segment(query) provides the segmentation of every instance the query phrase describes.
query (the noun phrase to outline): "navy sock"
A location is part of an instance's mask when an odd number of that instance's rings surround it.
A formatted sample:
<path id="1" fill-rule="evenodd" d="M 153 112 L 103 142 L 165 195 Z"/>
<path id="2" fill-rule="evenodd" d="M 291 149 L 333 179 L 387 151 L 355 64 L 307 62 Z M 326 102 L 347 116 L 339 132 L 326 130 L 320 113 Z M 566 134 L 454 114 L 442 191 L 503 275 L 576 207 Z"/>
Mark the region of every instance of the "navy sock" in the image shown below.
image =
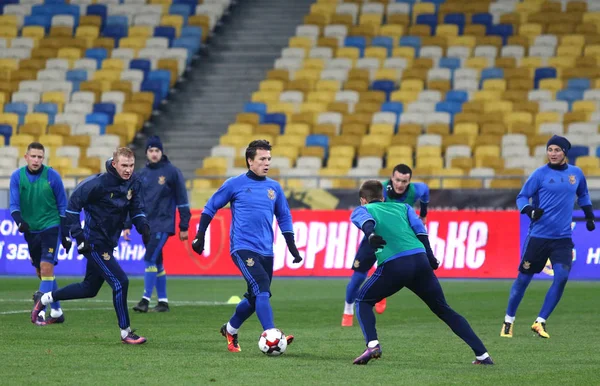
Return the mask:
<path id="1" fill-rule="evenodd" d="M 160 301 L 167 301 L 168 297 L 167 296 L 167 278 L 166 273 L 162 264 L 157 265 L 158 272 L 156 278 L 156 287 L 158 299 Z"/>
<path id="2" fill-rule="evenodd" d="M 272 309 L 270 303 L 270 295 L 267 291 L 266 293 L 259 293 L 256 298 L 256 304 L 255 302 L 256 312 L 259 320 L 264 330 L 270 329 L 275 327 Z"/>
<path id="3" fill-rule="evenodd" d="M 354 303 L 357 296 L 360 288 L 367 276 L 366 272 L 362 272 L 354 271 L 347 286 L 346 291 L 346 302 L 350 304 Z"/>
<path id="4" fill-rule="evenodd" d="M 356 303 L 356 311 L 357 317 L 367 344 L 371 341 L 377 340 L 376 324 L 376 320 L 375 315 L 373 311 L 374 304 L 370 304 L 365 302 L 360 301 Z"/>
<path id="5" fill-rule="evenodd" d="M 514 317 L 516 314 L 517 309 L 524 295 L 527 288 L 533 277 L 533 274 L 526 274 L 519 272 L 518 276 L 511 288 L 506 314 L 509 316 Z"/>
<path id="6" fill-rule="evenodd" d="M 153 290 L 156 284 L 157 276 L 158 271 L 156 265 L 152 262 L 145 261 L 144 285 L 144 292 L 143 297 L 149 299 L 151 298 Z"/>
<path id="7" fill-rule="evenodd" d="M 61 308 L 60 306 L 60 302 L 58 301 L 54 301 L 56 302 L 51 303 L 51 308 L 57 310 Z M 50 291 L 55 291 L 58 289 L 58 285 L 56 279 L 54 279 L 52 283 L 52 290 Z"/>
<path id="8" fill-rule="evenodd" d="M 564 291 L 564 289 L 568 280 L 569 272 L 569 268 L 568 268 L 562 264 L 553 265 L 554 275 L 553 282 L 549 289 L 547 293 L 542 307 L 539 316 L 544 319 L 548 319 L 548 318 L 555 308 L 560 300 Z"/>
<path id="9" fill-rule="evenodd" d="M 234 313 L 229 322 L 232 327 L 238 330 L 244 322 L 255 312 L 255 307 L 248 301 L 249 300 L 245 298 L 239 302 Z"/>

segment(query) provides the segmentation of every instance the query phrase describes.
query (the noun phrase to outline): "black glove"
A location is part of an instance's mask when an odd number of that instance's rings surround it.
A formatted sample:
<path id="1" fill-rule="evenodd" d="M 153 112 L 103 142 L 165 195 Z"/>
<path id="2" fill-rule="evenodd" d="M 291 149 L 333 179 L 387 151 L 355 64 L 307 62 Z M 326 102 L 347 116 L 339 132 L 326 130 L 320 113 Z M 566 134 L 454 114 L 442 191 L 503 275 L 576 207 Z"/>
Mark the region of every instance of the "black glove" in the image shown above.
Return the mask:
<path id="1" fill-rule="evenodd" d="M 150 233 L 150 228 L 148 224 L 144 224 L 141 228 L 140 233 L 142 237 L 143 242 L 146 246 L 149 243 L 151 234 Z"/>
<path id="2" fill-rule="evenodd" d="M 590 232 L 595 230 L 595 224 L 594 219 L 588 219 L 586 223 L 586 227 L 589 232 L 590 230 Z"/>
<path id="3" fill-rule="evenodd" d="M 88 254 L 92 251 L 92 248 L 88 241 L 82 236 L 81 236 L 77 238 L 77 247 L 78 253 L 83 255 Z"/>
<path id="4" fill-rule="evenodd" d="M 528 216 L 532 221 L 536 221 L 540 219 L 545 211 L 541 208 L 534 208 L 530 206 L 527 206 L 527 208 L 524 213 L 528 215 Z"/>
<path id="5" fill-rule="evenodd" d="M 204 247 L 205 237 L 205 233 L 203 232 L 198 232 L 195 238 L 192 243 L 192 248 L 196 253 L 200 255 L 203 253 Z"/>
<path id="6" fill-rule="evenodd" d="M 72 242 L 70 238 L 66 236 L 61 236 L 61 243 L 67 254 L 68 254 L 72 246 Z"/>
<path id="7" fill-rule="evenodd" d="M 431 267 L 433 270 L 437 270 L 439 267 L 439 263 L 440 263 L 433 255 L 429 255 L 427 256 Z"/>
<path id="8" fill-rule="evenodd" d="M 375 249 L 377 249 L 381 248 L 387 244 L 385 240 L 380 236 L 373 233 L 371 233 L 368 238 L 368 241 L 371 246 Z"/>
<path id="9" fill-rule="evenodd" d="M 28 223 L 24 221 L 20 223 L 18 228 L 19 232 L 24 233 L 28 231 L 29 231 L 30 228 Z"/>
<path id="10" fill-rule="evenodd" d="M 302 258 L 295 244 L 290 248 L 290 247 L 287 248 L 291 251 L 290 252 L 294 258 L 293 263 L 297 264 L 298 263 L 302 262 L 303 259 Z"/>

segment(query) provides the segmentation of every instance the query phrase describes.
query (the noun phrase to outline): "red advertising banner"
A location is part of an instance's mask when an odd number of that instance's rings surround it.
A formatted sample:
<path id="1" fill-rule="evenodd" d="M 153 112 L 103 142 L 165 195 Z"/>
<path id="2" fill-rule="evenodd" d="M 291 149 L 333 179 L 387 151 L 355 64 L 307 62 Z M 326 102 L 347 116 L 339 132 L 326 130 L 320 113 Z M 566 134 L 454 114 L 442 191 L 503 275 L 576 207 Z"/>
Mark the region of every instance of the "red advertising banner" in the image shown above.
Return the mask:
<path id="1" fill-rule="evenodd" d="M 520 252 L 519 213 L 515 211 L 490 212 L 460 211 L 438 211 L 429 213 L 427 226 L 433 250 L 441 263 L 436 273 L 440 277 L 469 278 L 516 278 Z M 284 239 L 274 221 L 276 238 L 274 244 L 274 271 L 276 276 L 349 276 L 355 253 L 363 235 L 349 220 L 351 210 L 292 210 L 296 243 L 303 258 L 302 264 L 293 264 Z M 214 218 L 207 232 L 205 244 L 206 248 L 201 257 L 191 250 L 191 239 L 184 244 L 175 237 L 170 238 L 163 251 L 165 268 L 170 275 L 195 275 L 218 276 L 240 275 L 229 254 L 229 235 L 231 215 L 230 210 L 221 210 Z M 196 232 L 201 210 L 193 210 L 190 228 L 190 236 Z"/>

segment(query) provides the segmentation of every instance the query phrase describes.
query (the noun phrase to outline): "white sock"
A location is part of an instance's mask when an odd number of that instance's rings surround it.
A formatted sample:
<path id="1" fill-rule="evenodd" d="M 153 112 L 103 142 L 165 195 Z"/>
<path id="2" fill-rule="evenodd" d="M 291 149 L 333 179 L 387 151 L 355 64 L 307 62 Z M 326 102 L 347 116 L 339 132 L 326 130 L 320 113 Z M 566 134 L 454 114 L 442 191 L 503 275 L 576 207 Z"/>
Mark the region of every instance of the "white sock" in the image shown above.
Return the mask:
<path id="1" fill-rule="evenodd" d="M 344 310 L 344 314 L 350 315 L 354 315 L 354 303 L 349 303 L 345 302 Z"/>
<path id="2" fill-rule="evenodd" d="M 513 324 L 515 319 L 515 316 L 512 316 L 512 317 L 508 315 L 505 315 L 505 321 L 506 323 L 510 323 Z"/>
<path id="3" fill-rule="evenodd" d="M 229 334 L 233 335 L 237 334 L 237 333 L 239 329 L 237 329 L 233 328 L 229 322 L 228 322 L 226 327 L 227 331 Z"/>
<path id="4" fill-rule="evenodd" d="M 147 300 L 149 302 L 151 299 L 148 297 L 143 296 L 143 299 Z"/>
<path id="5" fill-rule="evenodd" d="M 53 303 L 54 301 L 53 297 L 51 292 L 44 293 L 41 299 L 41 303 L 44 305 L 47 305 Z"/>
<path id="6" fill-rule="evenodd" d="M 57 309 L 51 309 L 51 310 L 50 316 L 53 318 L 58 318 L 63 315 L 63 312 L 61 308 Z"/>
<path id="7" fill-rule="evenodd" d="M 39 317 L 41 317 L 44 321 L 45 319 L 45 311 L 43 310 L 39 313 Z"/>
<path id="8" fill-rule="evenodd" d="M 490 357 L 489 356 L 488 352 L 485 352 L 484 354 L 480 356 L 476 356 L 476 359 L 481 361 L 486 359 Z"/>
<path id="9" fill-rule="evenodd" d="M 379 341 L 377 340 L 372 340 L 374 341 L 370 341 L 367 346 L 368 348 L 372 348 L 376 347 L 379 343 Z"/>
<path id="10" fill-rule="evenodd" d="M 125 329 L 121 329 L 121 335 L 122 339 L 124 339 L 128 336 L 131 331 L 131 328 L 129 327 Z"/>
<path id="11" fill-rule="evenodd" d="M 544 323 L 546 322 L 546 319 L 539 317 L 537 317 L 535 321 L 535 322 Z"/>
<path id="12" fill-rule="evenodd" d="M 168 298 L 159 298 L 158 300 L 159 302 L 163 302 L 168 303 Z"/>

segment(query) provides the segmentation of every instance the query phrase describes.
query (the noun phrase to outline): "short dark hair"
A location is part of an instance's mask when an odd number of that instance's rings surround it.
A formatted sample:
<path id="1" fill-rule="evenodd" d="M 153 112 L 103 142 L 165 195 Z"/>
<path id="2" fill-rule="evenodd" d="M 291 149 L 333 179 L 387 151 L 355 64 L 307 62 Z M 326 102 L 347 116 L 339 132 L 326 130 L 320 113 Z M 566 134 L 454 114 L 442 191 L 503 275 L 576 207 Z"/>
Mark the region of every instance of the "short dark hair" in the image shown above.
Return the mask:
<path id="1" fill-rule="evenodd" d="M 395 166 L 392 172 L 393 175 L 396 171 L 397 172 L 401 174 L 409 174 L 411 178 L 412 176 L 412 170 L 408 165 L 404 164 L 399 164 Z"/>
<path id="2" fill-rule="evenodd" d="M 377 180 L 366 180 L 361 186 L 359 192 L 359 197 L 364 199 L 368 202 L 375 200 L 379 200 L 383 198 L 383 186 L 381 182 Z"/>
<path id="3" fill-rule="evenodd" d="M 272 147 L 268 140 L 255 140 L 251 142 L 250 142 L 245 152 L 246 162 L 247 167 L 249 168 L 249 164 L 248 159 L 254 159 L 256 155 L 258 149 L 271 151 Z"/>
<path id="4" fill-rule="evenodd" d="M 37 142 L 33 142 L 29 144 L 27 148 L 27 152 L 29 152 L 29 150 L 34 149 L 41 150 L 45 152 L 45 148 L 44 147 L 41 143 Z"/>

